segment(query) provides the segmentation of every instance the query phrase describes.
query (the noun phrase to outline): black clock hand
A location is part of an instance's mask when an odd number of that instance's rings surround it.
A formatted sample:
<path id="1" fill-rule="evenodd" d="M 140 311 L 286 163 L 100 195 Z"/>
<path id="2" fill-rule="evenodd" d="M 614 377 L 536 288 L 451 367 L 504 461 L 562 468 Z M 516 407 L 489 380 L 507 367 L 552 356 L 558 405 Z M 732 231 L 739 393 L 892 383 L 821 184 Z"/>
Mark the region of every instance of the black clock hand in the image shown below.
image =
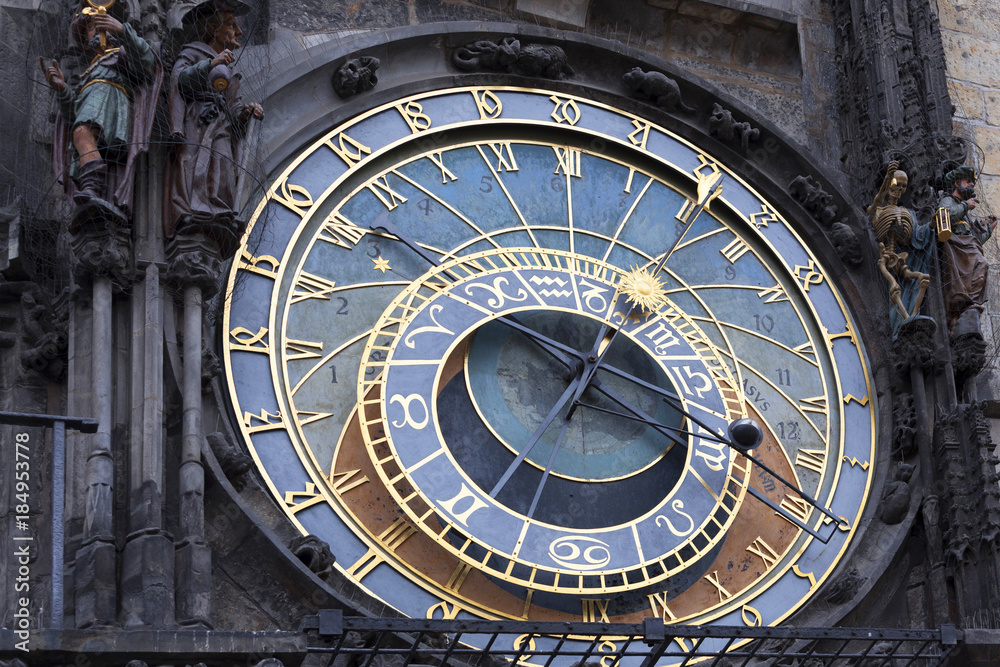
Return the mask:
<path id="1" fill-rule="evenodd" d="M 495 498 L 505 485 L 552 422 L 573 396 L 581 380 L 579 372 L 572 380 L 528 441 L 491 491 L 490 497 Z"/>
<path id="2" fill-rule="evenodd" d="M 568 415 L 561 428 L 556 442 L 550 454 L 549 460 L 538 485 L 527 514 L 527 518 L 532 518 L 543 489 L 553 466 L 557 455 L 567 430 L 569 423 Z"/>
<path id="3" fill-rule="evenodd" d="M 644 413 L 641 409 L 633 406 L 625 399 L 596 379 L 593 385 L 595 389 L 603 393 L 631 414 L 615 411 L 589 404 L 582 405 L 600 412 L 608 413 L 645 424 L 668 436 L 673 441 L 687 448 L 687 443 L 673 435 L 669 435 L 665 431 L 708 439 L 719 442 L 736 451 L 776 479 L 826 516 L 840 523 L 841 519 L 793 483 L 785 479 L 766 464 L 751 456 L 748 451 L 751 447 L 745 447 L 734 444 L 731 438 L 715 436 L 705 424 L 681 407 L 676 409 L 704 429 L 704 433 L 696 433 L 675 427 L 665 425 Z M 795 520 L 784 509 L 774 505 L 772 501 L 761 497 L 764 501 L 790 520 Z M 817 534 L 796 520 L 796 525 L 803 527 L 812 534 Z"/>
<path id="4" fill-rule="evenodd" d="M 571 369 L 579 365 L 567 356 L 567 354 L 582 360 L 582 356 L 578 351 L 525 326 L 513 316 L 500 316 L 498 320 L 524 334 L 536 344 L 555 358 L 566 367 Z M 373 231 L 381 230 L 390 235 L 394 236 L 431 265 L 439 268 L 443 263 L 427 254 L 421 246 L 404 234 L 392 223 L 384 219 L 370 226 Z M 455 274 L 448 272 L 453 279 L 459 279 Z"/>

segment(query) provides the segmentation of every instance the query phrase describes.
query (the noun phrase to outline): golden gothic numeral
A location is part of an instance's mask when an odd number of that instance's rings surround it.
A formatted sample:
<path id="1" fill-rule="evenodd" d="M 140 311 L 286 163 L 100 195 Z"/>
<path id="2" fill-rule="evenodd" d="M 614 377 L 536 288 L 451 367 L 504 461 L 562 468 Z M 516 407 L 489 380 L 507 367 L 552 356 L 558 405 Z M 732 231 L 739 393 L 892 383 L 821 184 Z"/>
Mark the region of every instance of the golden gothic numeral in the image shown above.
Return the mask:
<path id="1" fill-rule="evenodd" d="M 277 190 L 272 195 L 272 199 L 282 204 L 297 214 L 300 218 L 304 217 L 314 203 L 311 195 L 305 187 L 289 183 L 287 177 L 280 182 Z"/>
<path id="2" fill-rule="evenodd" d="M 474 98 L 481 120 L 492 119 L 496 119 L 501 115 L 503 108 L 502 102 L 496 94 L 489 90 L 477 91 L 471 91 Z"/>
<path id="3" fill-rule="evenodd" d="M 271 255 L 252 256 L 245 248 L 242 252 L 238 268 L 244 270 L 275 280 L 277 279 L 277 271 L 280 265 L 279 260 Z"/>
<path id="4" fill-rule="evenodd" d="M 581 112 L 576 102 L 572 99 L 564 100 L 553 94 L 549 99 L 556 105 L 550 115 L 558 124 L 566 123 L 574 127 L 578 123 L 581 117 Z"/>
<path id="5" fill-rule="evenodd" d="M 429 607 L 426 613 L 426 619 L 434 619 L 436 610 L 442 612 L 438 618 L 445 620 L 454 620 L 462 609 L 458 604 L 442 601 Z"/>
<path id="6" fill-rule="evenodd" d="M 824 279 L 824 275 L 818 271 L 814 260 L 810 259 L 806 265 L 796 265 L 793 271 L 794 275 L 802 282 L 803 291 L 808 292 L 811 285 L 817 285 L 822 283 Z"/>
<path id="7" fill-rule="evenodd" d="M 288 509 L 295 514 L 307 508 L 322 502 L 325 500 L 321 492 L 318 491 L 315 483 L 309 482 L 305 484 L 305 491 L 287 491 L 284 495 L 284 501 Z"/>
<path id="8" fill-rule="evenodd" d="M 764 227 L 767 227 L 770 222 L 778 223 L 780 220 L 776 212 L 766 204 L 762 204 L 762 211 L 750 215 L 750 222 L 755 228 L 760 229 Z"/>
<path id="9" fill-rule="evenodd" d="M 371 154 L 371 148 L 353 139 L 344 133 L 340 133 L 335 144 L 332 139 L 326 141 L 325 145 L 331 149 L 346 163 L 348 167 L 352 167 L 367 156 Z"/>
<path id="10" fill-rule="evenodd" d="M 242 351 L 269 354 L 270 350 L 268 342 L 263 338 L 268 334 L 268 329 L 261 326 L 256 334 L 243 327 L 236 327 L 230 331 L 230 336 L 229 347 L 230 351 Z"/>
<path id="11" fill-rule="evenodd" d="M 635 130 L 627 135 L 627 137 L 634 146 L 644 149 L 646 149 L 649 133 L 651 127 L 651 123 L 644 123 L 633 118 L 632 124 L 635 128 Z"/>
<path id="12" fill-rule="evenodd" d="M 243 422 L 248 434 L 252 434 L 263 431 L 279 429 L 284 427 L 284 422 L 282 417 L 280 411 L 273 414 L 266 410 L 262 409 L 259 415 L 253 413 L 248 411 L 244 411 Z"/>
<path id="13" fill-rule="evenodd" d="M 748 605 L 743 605 L 741 612 L 742 619 L 745 625 L 752 627 L 759 627 L 763 624 L 762 616 L 758 610 Z"/>
<path id="14" fill-rule="evenodd" d="M 404 104 L 400 103 L 395 105 L 396 109 L 400 112 L 410 129 L 414 134 L 424 131 L 430 128 L 432 124 L 430 117 L 423 112 L 422 105 L 415 101 L 410 100 Z"/>

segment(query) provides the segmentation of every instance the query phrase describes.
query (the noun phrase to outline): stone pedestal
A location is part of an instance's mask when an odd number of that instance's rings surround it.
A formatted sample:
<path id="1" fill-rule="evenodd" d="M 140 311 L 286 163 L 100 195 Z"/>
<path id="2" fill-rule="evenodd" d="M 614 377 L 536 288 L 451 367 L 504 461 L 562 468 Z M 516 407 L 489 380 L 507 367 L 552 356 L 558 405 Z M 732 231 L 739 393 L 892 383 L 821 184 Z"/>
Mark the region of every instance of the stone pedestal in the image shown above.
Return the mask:
<path id="1" fill-rule="evenodd" d="M 175 584 L 177 595 L 176 617 L 178 624 L 185 626 L 197 625 L 212 628 L 212 551 L 207 545 L 190 542 L 177 547 L 175 554 L 175 563 L 176 573 Z"/>
<path id="2" fill-rule="evenodd" d="M 162 533 L 131 535 L 123 551 L 121 584 L 123 603 L 123 619 L 126 627 L 144 626 L 167 627 L 174 625 L 174 545 L 170 536 Z"/>
<path id="3" fill-rule="evenodd" d="M 102 541 L 94 541 L 77 550 L 74 575 L 75 599 L 75 617 L 77 627 L 84 628 L 93 626 L 112 625 L 116 619 L 116 556 L 114 544 Z"/>

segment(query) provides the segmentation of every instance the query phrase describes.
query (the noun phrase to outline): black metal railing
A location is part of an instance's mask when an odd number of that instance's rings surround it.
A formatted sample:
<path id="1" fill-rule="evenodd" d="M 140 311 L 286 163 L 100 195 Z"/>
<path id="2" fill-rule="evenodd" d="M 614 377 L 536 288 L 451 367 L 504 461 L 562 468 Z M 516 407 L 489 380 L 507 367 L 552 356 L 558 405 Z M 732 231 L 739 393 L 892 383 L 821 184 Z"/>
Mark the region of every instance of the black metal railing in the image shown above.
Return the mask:
<path id="1" fill-rule="evenodd" d="M 397 656 L 389 662 L 395 667 L 406 667 L 411 664 L 440 664 L 448 661 L 487 666 L 513 662 L 524 667 L 550 667 L 589 663 L 603 667 L 631 664 L 641 667 L 696 664 L 740 667 L 744 665 L 855 665 L 896 667 L 941 665 L 960 644 L 963 634 L 950 625 L 935 630 L 919 629 L 758 627 L 732 627 L 669 625 L 653 617 L 639 624 L 461 620 L 348 617 L 335 610 L 324 610 L 317 616 L 307 617 L 303 630 L 312 631 L 309 652 L 354 658 L 345 664 L 372 667 L 378 656 Z M 547 648 L 536 648 L 534 638 L 547 638 Z"/>

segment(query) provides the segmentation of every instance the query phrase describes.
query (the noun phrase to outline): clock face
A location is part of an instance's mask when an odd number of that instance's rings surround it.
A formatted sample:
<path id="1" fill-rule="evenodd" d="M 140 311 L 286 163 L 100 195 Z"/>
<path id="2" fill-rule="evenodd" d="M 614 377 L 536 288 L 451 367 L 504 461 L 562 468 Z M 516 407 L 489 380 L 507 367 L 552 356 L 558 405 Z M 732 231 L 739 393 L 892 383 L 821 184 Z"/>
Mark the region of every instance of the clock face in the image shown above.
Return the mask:
<path id="1" fill-rule="evenodd" d="M 465 88 L 423 94 L 378 108 L 331 131 L 302 152 L 272 183 L 230 273 L 224 358 L 233 409 L 260 472 L 295 526 L 330 543 L 341 573 L 365 591 L 410 617 L 636 622 L 653 615 L 678 624 L 777 625 L 808 600 L 844 556 L 868 497 L 873 470 L 875 400 L 866 360 L 849 314 L 824 268 L 778 210 L 712 156 L 646 120 L 581 98 L 541 90 Z M 747 455 L 725 444 L 729 424 L 747 416 L 762 425 L 764 442 Z M 519 639 L 544 649 L 547 638 Z"/>

